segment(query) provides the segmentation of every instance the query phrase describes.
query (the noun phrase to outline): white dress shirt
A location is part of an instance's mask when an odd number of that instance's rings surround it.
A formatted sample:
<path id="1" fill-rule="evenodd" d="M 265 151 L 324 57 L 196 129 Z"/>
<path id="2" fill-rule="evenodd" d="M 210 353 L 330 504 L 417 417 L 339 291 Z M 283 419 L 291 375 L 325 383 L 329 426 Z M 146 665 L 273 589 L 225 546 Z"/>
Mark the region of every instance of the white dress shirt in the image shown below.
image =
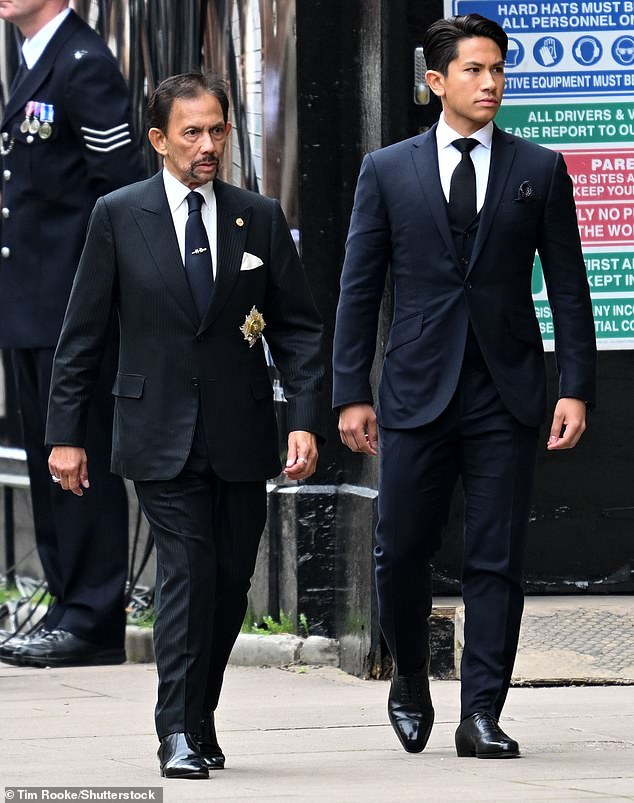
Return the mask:
<path id="1" fill-rule="evenodd" d="M 447 202 L 449 197 L 451 178 L 454 171 L 461 159 L 461 153 L 451 143 L 463 136 L 451 128 L 446 122 L 443 114 L 441 114 L 436 131 L 439 170 L 442 188 Z M 493 124 L 491 120 L 486 126 L 472 134 L 469 138 L 478 140 L 480 144 L 474 147 L 470 152 L 476 175 L 476 207 L 478 212 L 481 210 L 486 193 L 490 165 Z"/>
<path id="2" fill-rule="evenodd" d="M 32 69 L 42 54 L 44 50 L 70 12 L 70 8 L 66 8 L 45 25 L 30 39 L 25 40 L 22 46 L 22 52 L 24 61 L 28 69 Z"/>
<path id="3" fill-rule="evenodd" d="M 168 203 L 170 209 L 182 259 L 184 265 L 185 253 L 185 231 L 188 214 L 188 205 L 186 199 L 190 189 L 171 174 L 168 169 L 163 168 L 163 177 Z M 203 196 L 205 202 L 202 206 L 201 211 L 202 220 L 208 235 L 213 273 L 215 278 L 217 267 L 217 211 L 215 195 L 212 180 L 194 190 Z"/>

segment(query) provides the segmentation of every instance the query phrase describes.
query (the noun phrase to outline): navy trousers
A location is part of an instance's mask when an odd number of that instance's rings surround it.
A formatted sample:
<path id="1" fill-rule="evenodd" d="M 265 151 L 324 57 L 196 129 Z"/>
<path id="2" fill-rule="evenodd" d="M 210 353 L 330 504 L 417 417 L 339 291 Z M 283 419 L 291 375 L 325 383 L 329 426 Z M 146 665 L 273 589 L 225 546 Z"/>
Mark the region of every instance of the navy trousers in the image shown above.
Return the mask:
<path id="1" fill-rule="evenodd" d="M 399 674 L 411 674 L 425 668 L 429 655 L 429 617 L 432 605 L 431 559 L 441 543 L 442 530 L 447 522 L 451 498 L 458 476 L 463 480 L 465 507 L 462 589 L 465 606 L 465 645 L 461 667 L 461 719 L 480 711 L 499 716 L 506 697 L 516 653 L 523 603 L 522 581 L 528 519 L 539 429 L 523 426 L 505 408 L 482 360 L 464 364 L 457 390 L 449 405 L 437 420 L 420 428 L 404 430 L 380 429 L 379 516 L 376 535 L 375 562 L 381 629 Z"/>
<path id="2" fill-rule="evenodd" d="M 37 549 L 50 593 L 56 598 L 47 618 L 47 628 L 63 628 L 88 641 L 110 648 L 123 648 L 125 639 L 125 587 L 128 565 L 128 497 L 123 480 L 110 472 L 114 401 L 111 393 L 118 361 L 118 340 L 111 340 L 106 349 L 89 411 L 86 442 L 90 487 L 80 498 L 52 483 L 48 467 L 49 448 L 44 445 L 48 400 L 54 352 L 51 348 L 14 350 L 12 356 L 29 476 Z"/>

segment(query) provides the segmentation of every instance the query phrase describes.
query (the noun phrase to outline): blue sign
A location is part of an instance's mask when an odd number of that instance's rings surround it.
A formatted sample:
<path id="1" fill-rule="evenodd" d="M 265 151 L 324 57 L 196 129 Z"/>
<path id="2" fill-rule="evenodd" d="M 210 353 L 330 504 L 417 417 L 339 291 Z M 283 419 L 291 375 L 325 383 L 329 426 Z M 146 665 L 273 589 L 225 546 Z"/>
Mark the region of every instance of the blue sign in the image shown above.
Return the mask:
<path id="1" fill-rule="evenodd" d="M 598 96 L 631 94 L 634 90 L 634 71 L 566 72 L 543 71 L 537 72 L 525 72 L 515 75 L 509 71 L 506 75 L 505 97 L 535 97 L 544 98 L 557 96 L 594 98 Z"/>
<path id="2" fill-rule="evenodd" d="M 568 0 L 564 2 L 517 2 L 502 0 L 458 0 L 452 4 L 456 7 L 453 13 L 460 14 L 478 13 L 498 22 L 508 34 L 545 33 L 554 33 L 594 31 L 615 31 L 634 28 L 634 8 L 631 3 L 623 0 Z"/>
<path id="3" fill-rule="evenodd" d="M 612 49 L 612 54 L 616 62 L 622 65 L 627 66 L 634 64 L 634 37 L 627 35 L 618 38 L 614 43 Z"/>
<path id="4" fill-rule="evenodd" d="M 585 35 L 575 41 L 572 52 L 574 60 L 581 65 L 586 66 L 591 66 L 597 63 L 601 58 L 603 51 L 602 46 L 598 39 L 593 36 Z"/>
<path id="5" fill-rule="evenodd" d="M 560 63 L 564 54 L 564 49 L 562 43 L 554 37 L 549 36 L 540 38 L 535 42 L 533 49 L 533 55 L 536 62 L 541 66 L 549 68 Z"/>

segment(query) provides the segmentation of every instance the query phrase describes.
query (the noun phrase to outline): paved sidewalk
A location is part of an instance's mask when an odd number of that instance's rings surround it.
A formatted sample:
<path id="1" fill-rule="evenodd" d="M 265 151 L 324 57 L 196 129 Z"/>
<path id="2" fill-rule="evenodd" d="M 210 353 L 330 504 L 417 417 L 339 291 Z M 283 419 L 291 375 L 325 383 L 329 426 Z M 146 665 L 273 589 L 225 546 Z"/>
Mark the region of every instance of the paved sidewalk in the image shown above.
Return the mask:
<path id="1" fill-rule="evenodd" d="M 518 760 L 488 761 L 455 757 L 453 738 L 458 713 L 459 685 L 454 681 L 433 681 L 432 691 L 437 717 L 428 748 L 420 755 L 405 754 L 386 721 L 387 682 L 363 681 L 329 667 L 257 668 L 229 667 L 217 721 L 221 744 L 227 756 L 227 770 L 213 773 L 209 781 L 167 781 L 159 777 L 152 717 L 156 680 L 153 664 L 128 664 L 124 666 L 44 670 L 0 665 L 0 785 L 7 787 L 162 787 L 165 801 L 214 801 L 291 800 L 336 803 L 416 801 L 537 801 L 634 800 L 634 689 L 630 686 L 599 686 L 511 689 L 502 725 L 521 745 L 524 757 Z"/>

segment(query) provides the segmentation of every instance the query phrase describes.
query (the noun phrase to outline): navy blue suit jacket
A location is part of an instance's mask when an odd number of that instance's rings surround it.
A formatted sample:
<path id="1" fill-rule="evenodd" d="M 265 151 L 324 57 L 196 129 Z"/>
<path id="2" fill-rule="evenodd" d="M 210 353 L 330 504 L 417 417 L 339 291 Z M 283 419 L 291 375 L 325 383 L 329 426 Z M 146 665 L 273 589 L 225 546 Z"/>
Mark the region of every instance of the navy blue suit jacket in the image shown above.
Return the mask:
<path id="1" fill-rule="evenodd" d="M 3 207 L 0 270 L 0 348 L 54 348 L 59 335 L 74 276 L 84 242 L 89 216 L 98 197 L 144 177 L 139 149 L 132 131 L 128 89 L 114 58 L 102 38 L 72 11 L 65 19 L 34 66 L 12 92 L 2 119 L 3 173 L 2 193 Z M 29 100 L 49 105 L 55 115 L 48 139 L 21 130 Z"/>
<path id="2" fill-rule="evenodd" d="M 472 255 L 468 265 L 461 264 L 450 230 L 446 203 L 440 183 L 434 125 L 427 133 L 366 155 L 361 168 L 346 247 L 334 344 L 334 406 L 374 401 L 369 377 L 375 352 L 378 315 L 389 266 L 394 289 L 394 313 L 380 378 L 377 415 L 383 427 L 414 428 L 435 420 L 456 392 L 470 320 L 492 377 L 508 410 L 522 423 L 537 427 L 544 419 L 546 408 L 546 376 L 542 340 L 532 301 L 531 280 L 535 250 L 540 254 L 554 321 L 560 396 L 576 397 L 594 404 L 596 348 L 588 284 L 581 250 L 571 183 L 562 155 L 494 129 L 488 186 Z M 519 186 L 528 181 L 534 190 L 529 198 L 520 199 Z"/>

